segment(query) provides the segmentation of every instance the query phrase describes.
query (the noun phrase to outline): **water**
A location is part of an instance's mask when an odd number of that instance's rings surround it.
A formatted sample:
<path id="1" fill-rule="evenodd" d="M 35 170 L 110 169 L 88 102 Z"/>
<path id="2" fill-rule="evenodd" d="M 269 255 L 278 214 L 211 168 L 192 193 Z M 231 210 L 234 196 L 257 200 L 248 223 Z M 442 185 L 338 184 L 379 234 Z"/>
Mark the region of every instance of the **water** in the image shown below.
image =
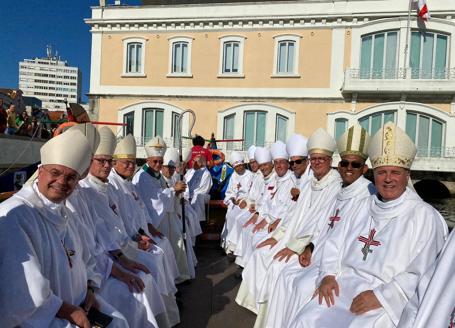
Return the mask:
<path id="1" fill-rule="evenodd" d="M 425 200 L 437 209 L 446 220 L 447 223 L 450 228 L 453 228 L 455 225 L 455 198 L 447 198 L 443 199 L 433 199 Z"/>

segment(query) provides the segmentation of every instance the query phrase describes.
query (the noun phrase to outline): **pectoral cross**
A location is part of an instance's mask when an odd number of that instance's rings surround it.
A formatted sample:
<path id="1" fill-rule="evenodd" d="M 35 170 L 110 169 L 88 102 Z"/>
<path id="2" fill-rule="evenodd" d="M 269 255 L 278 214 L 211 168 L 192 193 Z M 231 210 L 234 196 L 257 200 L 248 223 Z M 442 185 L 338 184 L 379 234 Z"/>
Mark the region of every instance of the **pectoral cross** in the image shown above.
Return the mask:
<path id="1" fill-rule="evenodd" d="M 114 213 L 118 216 L 117 208 L 116 204 L 112 203 L 111 202 L 110 207 Z"/>
<path id="2" fill-rule="evenodd" d="M 75 251 L 70 249 L 67 249 L 63 240 L 61 240 L 63 248 L 64 248 L 68 261 L 70 268 L 74 267 L 73 266 L 72 263 L 71 256 L 73 256 L 75 255 Z"/>
<path id="3" fill-rule="evenodd" d="M 328 224 L 330 228 L 331 229 L 335 228 L 334 227 L 335 222 L 340 221 L 341 217 L 338 216 L 339 212 L 339 209 L 337 209 L 335 214 L 336 215 L 329 218 L 330 223 Z"/>
<path id="4" fill-rule="evenodd" d="M 237 187 L 237 190 L 240 190 L 241 186 L 241 185 L 239 182 L 236 187 Z"/>
<path id="5" fill-rule="evenodd" d="M 367 261 L 366 260 L 368 254 L 373 252 L 374 251 L 370 249 L 370 246 L 379 246 L 382 244 L 378 241 L 374 240 L 374 236 L 376 232 L 376 230 L 374 228 L 370 230 L 368 237 L 368 238 L 361 236 L 358 237 L 358 241 L 365 243 L 364 247 L 361 250 L 364 256 L 363 257 L 363 261 Z"/>

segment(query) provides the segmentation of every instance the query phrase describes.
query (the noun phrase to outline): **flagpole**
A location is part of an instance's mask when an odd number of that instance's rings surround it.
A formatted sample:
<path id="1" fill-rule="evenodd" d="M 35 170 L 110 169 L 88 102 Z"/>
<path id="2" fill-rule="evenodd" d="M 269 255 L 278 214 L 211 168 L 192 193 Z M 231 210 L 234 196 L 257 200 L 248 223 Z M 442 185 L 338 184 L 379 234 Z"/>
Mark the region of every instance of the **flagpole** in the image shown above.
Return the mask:
<path id="1" fill-rule="evenodd" d="M 408 69 L 410 65 L 409 62 L 409 47 L 410 27 L 411 15 L 412 5 L 412 1 L 414 0 L 409 0 L 408 11 L 407 25 L 406 32 L 405 54 L 404 73 L 404 77 L 407 78 L 408 78 L 407 73 L 408 73 Z"/>

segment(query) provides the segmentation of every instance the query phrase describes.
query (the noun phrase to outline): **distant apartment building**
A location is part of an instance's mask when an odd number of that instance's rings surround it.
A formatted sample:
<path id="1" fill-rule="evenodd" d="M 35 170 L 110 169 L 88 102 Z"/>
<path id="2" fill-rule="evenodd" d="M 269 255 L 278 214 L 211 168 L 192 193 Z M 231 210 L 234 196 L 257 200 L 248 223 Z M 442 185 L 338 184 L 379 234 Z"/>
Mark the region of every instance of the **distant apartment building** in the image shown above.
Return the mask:
<path id="1" fill-rule="evenodd" d="M 294 131 L 308 136 L 320 126 L 337 138 L 351 125 L 358 122 L 373 135 L 386 121 L 394 121 L 409 134 L 419 148 L 419 156 L 445 156 L 448 151 L 455 152 L 455 11 L 451 1 L 427 1 L 432 17 L 427 23 L 416 16 L 417 10 L 412 7 L 408 21 L 410 0 L 332 0 L 231 2 L 227 1 L 149 1 L 140 6 L 105 6 L 92 8 L 92 17 L 85 21 L 91 27 L 92 43 L 90 89 L 90 108 L 100 120 L 126 123 L 118 134 L 134 133 L 140 145 L 158 134 L 169 140 L 177 135 L 177 119 L 182 111 L 189 108 L 197 113 L 195 132 L 208 138 L 213 131 L 217 139 L 243 139 L 240 148 L 246 149 L 251 144 L 266 145 L 278 140 L 286 140 Z"/>
<path id="2" fill-rule="evenodd" d="M 76 67 L 68 66 L 67 62 L 52 54 L 48 48 L 48 56 L 43 58 L 25 59 L 19 62 L 19 88 L 23 91 L 23 95 L 35 97 L 42 101 L 42 107 L 51 110 L 65 110 L 65 105 L 64 101 L 76 103 L 80 103 L 81 93 L 81 71 Z"/>

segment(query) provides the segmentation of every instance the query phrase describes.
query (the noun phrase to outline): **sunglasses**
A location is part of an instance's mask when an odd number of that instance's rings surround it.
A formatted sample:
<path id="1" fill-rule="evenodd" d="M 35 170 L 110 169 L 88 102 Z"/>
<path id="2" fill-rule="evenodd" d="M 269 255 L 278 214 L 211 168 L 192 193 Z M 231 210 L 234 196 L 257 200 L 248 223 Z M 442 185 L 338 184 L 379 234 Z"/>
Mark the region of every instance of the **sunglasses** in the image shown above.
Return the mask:
<path id="1" fill-rule="evenodd" d="M 96 158 L 92 158 L 98 162 L 103 166 L 107 164 L 110 165 L 112 165 L 113 160 L 111 159 L 106 159 Z"/>
<path id="2" fill-rule="evenodd" d="M 164 163 L 163 160 L 152 160 L 150 161 L 154 164 L 163 164 Z"/>
<path id="3" fill-rule="evenodd" d="M 347 168 L 350 164 L 353 169 L 359 169 L 363 167 L 364 165 L 364 163 L 353 161 L 351 162 L 347 160 L 341 160 L 339 163 L 340 167 Z"/>
<path id="4" fill-rule="evenodd" d="M 290 160 L 289 163 L 289 165 L 291 166 L 295 165 L 293 164 L 299 165 L 305 162 L 307 160 L 305 159 L 299 159 L 294 161 Z"/>

